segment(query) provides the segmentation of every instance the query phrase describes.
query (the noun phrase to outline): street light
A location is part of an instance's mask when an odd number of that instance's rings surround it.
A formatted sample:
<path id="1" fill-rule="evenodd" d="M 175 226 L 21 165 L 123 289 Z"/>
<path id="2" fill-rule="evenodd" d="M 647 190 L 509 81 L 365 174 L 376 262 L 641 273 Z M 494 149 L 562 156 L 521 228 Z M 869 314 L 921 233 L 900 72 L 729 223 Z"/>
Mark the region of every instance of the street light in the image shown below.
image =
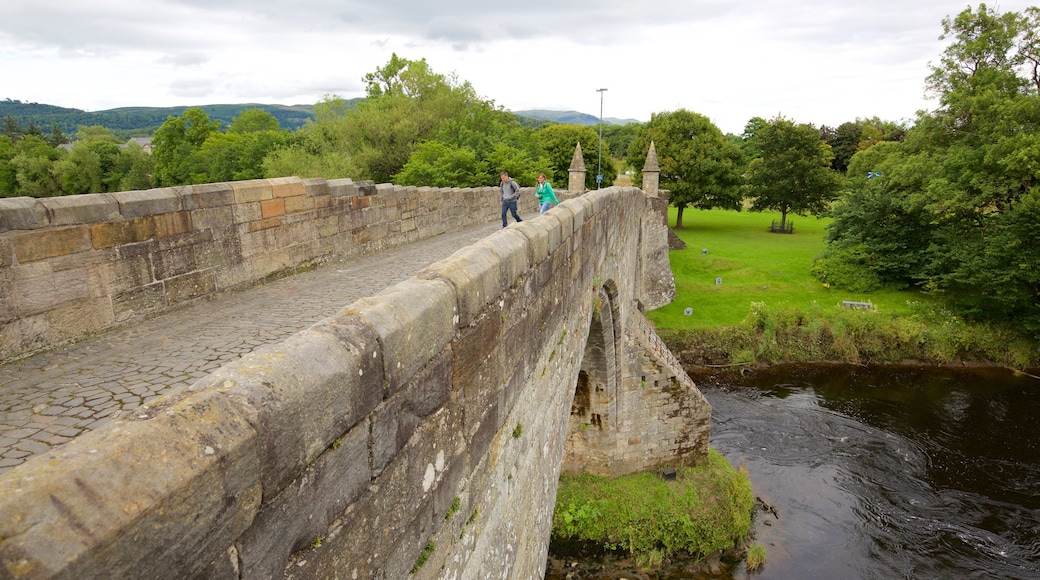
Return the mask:
<path id="1" fill-rule="evenodd" d="M 599 126 L 599 150 L 598 169 L 596 178 L 597 184 L 597 189 L 601 189 L 602 175 L 602 134 L 603 112 L 603 93 L 609 89 L 606 88 L 595 89 L 600 93 L 601 99 L 600 115 Z"/>

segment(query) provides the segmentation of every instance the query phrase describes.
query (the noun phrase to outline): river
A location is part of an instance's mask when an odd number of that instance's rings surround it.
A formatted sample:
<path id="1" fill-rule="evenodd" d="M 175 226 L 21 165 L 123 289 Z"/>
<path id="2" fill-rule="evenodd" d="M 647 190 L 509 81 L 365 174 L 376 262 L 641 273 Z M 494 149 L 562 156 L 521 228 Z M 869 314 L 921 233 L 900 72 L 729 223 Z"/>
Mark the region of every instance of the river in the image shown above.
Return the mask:
<path id="1" fill-rule="evenodd" d="M 798 578 L 867 579 L 930 578 L 1040 578 L 1040 380 L 1001 369 L 939 369 L 932 367 L 870 367 L 815 365 L 773 367 L 701 387 L 713 407 L 712 445 L 733 463 L 749 470 L 755 494 L 776 509 L 776 514 L 761 511 L 756 517 L 756 543 L 767 547 L 766 565 L 752 576 L 761 580 Z"/>
<path id="2" fill-rule="evenodd" d="M 585 574 L 567 573 L 568 568 L 557 561 L 559 572 L 545 578 L 619 579 L 752 578 L 757 580 L 818 579 L 1040 579 L 1040 380 L 1001 369 L 826 365 L 780 365 L 742 375 L 691 375 L 714 408 L 711 444 L 735 466 L 747 468 L 755 495 L 776 510 L 755 513 L 754 542 L 767 548 L 765 567 L 749 575 L 741 563 L 717 574 L 690 573 L 681 563 L 655 574 L 636 573 L 630 562 L 622 561 Z"/>

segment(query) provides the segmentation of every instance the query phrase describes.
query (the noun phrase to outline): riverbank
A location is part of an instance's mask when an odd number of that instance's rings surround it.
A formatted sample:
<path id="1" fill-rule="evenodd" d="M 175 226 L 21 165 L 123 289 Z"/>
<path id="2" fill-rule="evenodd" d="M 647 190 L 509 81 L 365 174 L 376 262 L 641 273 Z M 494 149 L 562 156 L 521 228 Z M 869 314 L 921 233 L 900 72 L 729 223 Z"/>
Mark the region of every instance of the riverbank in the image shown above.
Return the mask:
<path id="1" fill-rule="evenodd" d="M 881 314 L 875 311 L 834 308 L 828 310 L 816 305 L 808 309 L 752 303 L 749 314 L 736 326 L 712 328 L 658 328 L 657 332 L 685 367 L 734 367 L 789 363 L 900 364 L 1001 366 L 1022 370 L 1039 367 L 1040 353 L 1036 342 L 1007 329 L 981 324 L 970 324 L 948 313 L 929 311 L 925 316 Z"/>

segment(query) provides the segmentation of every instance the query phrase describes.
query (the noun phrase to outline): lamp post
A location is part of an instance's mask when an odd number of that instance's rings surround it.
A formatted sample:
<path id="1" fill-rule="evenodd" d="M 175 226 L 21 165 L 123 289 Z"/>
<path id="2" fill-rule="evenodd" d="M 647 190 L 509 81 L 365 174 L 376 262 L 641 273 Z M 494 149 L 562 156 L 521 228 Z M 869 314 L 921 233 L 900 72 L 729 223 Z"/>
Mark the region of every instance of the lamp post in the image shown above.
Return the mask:
<path id="1" fill-rule="evenodd" d="M 598 169 L 596 178 L 597 184 L 597 189 L 601 189 L 602 175 L 602 134 L 603 112 L 603 93 L 609 89 L 606 88 L 595 89 L 599 92 L 601 99 L 599 129 L 599 146 Z"/>

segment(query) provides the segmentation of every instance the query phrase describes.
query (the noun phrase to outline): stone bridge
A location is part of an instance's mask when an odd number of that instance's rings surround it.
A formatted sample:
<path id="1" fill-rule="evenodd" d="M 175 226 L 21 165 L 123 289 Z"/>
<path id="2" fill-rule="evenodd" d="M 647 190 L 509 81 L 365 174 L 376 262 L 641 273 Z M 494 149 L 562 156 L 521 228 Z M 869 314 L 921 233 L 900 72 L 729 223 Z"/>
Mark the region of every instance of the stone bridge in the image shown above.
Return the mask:
<path id="1" fill-rule="evenodd" d="M 707 450 L 711 410 L 641 313 L 673 298 L 664 199 L 635 188 L 617 187 L 575 195 L 543 215 L 503 229 L 371 297 L 363 298 L 283 342 L 256 350 L 194 382 L 0 474 L 0 578 L 539 578 L 544 573 L 557 481 L 562 470 L 614 475 L 700 460 Z M 0 348 L 8 360 L 220 291 L 239 289 L 336 255 L 359 253 L 435 235 L 471 220 L 496 220 L 496 189 L 440 190 L 336 181 L 283 179 L 51 200 L 0 200 L 0 304 Z"/>

